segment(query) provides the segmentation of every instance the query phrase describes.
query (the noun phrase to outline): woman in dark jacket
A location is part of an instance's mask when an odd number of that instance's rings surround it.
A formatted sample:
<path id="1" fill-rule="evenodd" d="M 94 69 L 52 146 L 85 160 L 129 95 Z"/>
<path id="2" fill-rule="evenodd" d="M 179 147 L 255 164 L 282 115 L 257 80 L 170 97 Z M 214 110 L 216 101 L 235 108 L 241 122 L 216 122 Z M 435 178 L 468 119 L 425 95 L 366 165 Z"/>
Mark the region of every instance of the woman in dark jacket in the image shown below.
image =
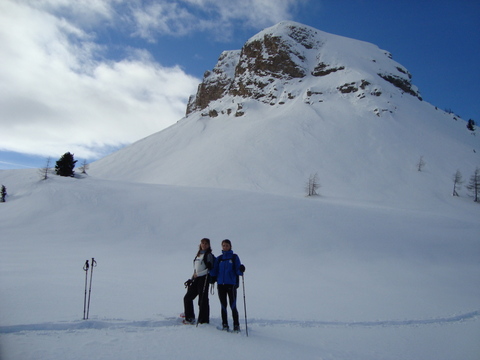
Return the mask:
<path id="1" fill-rule="evenodd" d="M 214 267 L 211 273 L 211 282 L 217 282 L 218 294 L 221 305 L 222 326 L 222 330 L 229 330 L 227 311 L 227 297 L 230 304 L 233 319 L 234 331 L 240 331 L 238 310 L 236 305 L 237 295 L 237 289 L 239 285 L 239 276 L 242 276 L 245 268 L 241 263 L 238 255 L 233 253 L 232 248 L 231 241 L 227 239 L 222 241 L 222 255 L 216 258 Z"/>
<path id="2" fill-rule="evenodd" d="M 200 243 L 198 252 L 193 262 L 194 268 L 194 272 L 190 281 L 186 295 L 184 297 L 184 324 L 195 324 L 195 315 L 193 301 L 199 295 L 198 306 L 199 304 L 199 310 L 198 323 L 209 323 L 209 303 L 208 292 L 209 282 L 208 277 L 209 271 L 213 268 L 215 259 L 210 246 L 210 240 L 207 238 L 203 238 Z"/>

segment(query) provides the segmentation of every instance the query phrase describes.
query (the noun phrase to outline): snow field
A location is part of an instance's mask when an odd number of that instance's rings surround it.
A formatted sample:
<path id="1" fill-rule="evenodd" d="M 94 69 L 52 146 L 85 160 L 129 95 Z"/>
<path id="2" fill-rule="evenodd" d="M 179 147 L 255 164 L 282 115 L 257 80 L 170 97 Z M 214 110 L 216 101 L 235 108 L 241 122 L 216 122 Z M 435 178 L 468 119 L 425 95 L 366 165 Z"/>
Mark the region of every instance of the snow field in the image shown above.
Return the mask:
<path id="1" fill-rule="evenodd" d="M 2 234 L 0 253 L 1 286 L 0 339 L 2 359 L 76 359 L 87 356 L 103 359 L 189 358 L 188 349 L 209 349 L 198 358 L 265 358 L 290 359 L 296 355 L 306 359 L 475 359 L 478 353 L 479 315 L 479 227 L 474 204 L 466 199 L 447 199 L 461 202 L 450 210 L 446 207 L 420 211 L 352 202 L 324 197 L 315 198 L 291 197 L 243 191 L 154 185 L 101 180 L 93 177 L 66 179 L 54 176 L 41 183 L 33 171 L 2 171 L 2 180 L 14 183 L 7 202 L 0 207 Z M 191 274 L 193 257 L 203 236 L 211 237 L 214 253 L 219 254 L 221 239 L 229 238 L 246 267 L 245 280 L 250 336 L 221 333 L 214 328 L 220 323 L 217 294 L 210 296 L 211 324 L 195 327 L 179 325 L 176 317 L 183 309 L 184 282 Z M 93 276 L 90 320 L 83 321 L 84 261 L 92 257 L 99 261 Z M 239 289 L 239 305 L 241 322 L 244 329 L 243 292 Z"/>

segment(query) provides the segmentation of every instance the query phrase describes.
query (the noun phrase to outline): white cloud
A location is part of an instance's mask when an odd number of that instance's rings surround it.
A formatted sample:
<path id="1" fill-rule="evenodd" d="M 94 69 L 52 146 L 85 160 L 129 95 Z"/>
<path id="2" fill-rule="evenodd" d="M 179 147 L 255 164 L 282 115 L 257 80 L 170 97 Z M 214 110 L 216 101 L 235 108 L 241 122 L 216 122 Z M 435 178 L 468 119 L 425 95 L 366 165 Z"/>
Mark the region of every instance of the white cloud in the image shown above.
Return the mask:
<path id="1" fill-rule="evenodd" d="M 272 25 L 283 20 L 290 19 L 297 6 L 301 3 L 305 3 L 309 0 L 241 0 L 237 1 L 229 0 L 183 0 L 177 1 L 165 0 L 152 3 L 137 0 L 134 12 L 134 19 L 137 30 L 135 34 L 153 42 L 156 34 L 164 34 L 181 36 L 194 31 L 208 31 L 218 38 L 226 39 L 232 34 L 234 25 L 240 23 L 244 26 L 259 29 Z"/>
<path id="2" fill-rule="evenodd" d="M 153 41 L 156 33 L 178 36 L 182 36 L 192 32 L 198 20 L 187 10 L 181 7 L 175 2 L 167 2 L 161 1 L 132 9 L 132 14 L 136 29 L 134 35 Z"/>
<path id="3" fill-rule="evenodd" d="M 159 36 L 181 36 L 200 31 L 207 32 L 210 37 L 226 39 L 232 34 L 235 26 L 261 28 L 288 18 L 297 5 L 308 0 L 155 0 L 1 0 L 0 5 L 0 113 L 0 150 L 56 157 L 68 151 L 81 158 L 96 158 L 115 147 L 135 141 L 171 125 L 184 115 L 188 96 L 195 93 L 199 80 L 187 74 L 179 67 L 163 67 L 142 50 L 133 50 L 129 58 L 114 61 L 102 58 L 109 50 L 98 43 L 97 34 L 104 33 L 106 28 L 152 41 Z"/>
<path id="4" fill-rule="evenodd" d="M 106 21 L 113 21 L 114 17 L 118 15 L 116 12 L 115 7 L 121 4 L 125 0 L 26 0 L 16 1 L 20 3 L 27 4 L 32 8 L 38 9 L 58 16 L 67 18 L 70 21 L 85 26 L 98 24 Z"/>
<path id="5" fill-rule="evenodd" d="M 208 9 L 212 9 L 219 14 L 221 23 L 226 24 L 230 21 L 235 20 L 241 20 L 245 22 L 250 26 L 260 28 L 291 18 L 292 14 L 292 9 L 296 7 L 300 1 L 296 0 L 244 0 L 240 1 L 218 0 L 185 0 L 186 2 Z"/>
<path id="6" fill-rule="evenodd" d="M 51 0 L 37 3 L 35 8 L 25 3 L 3 0 L 0 5 L 0 57 L 2 61 L 0 72 L 0 149 L 5 150 L 56 157 L 68 151 L 73 152 L 76 156 L 86 158 L 98 157 L 106 149 L 137 140 L 174 123 L 184 115 L 186 102 L 189 95 L 195 92 L 199 80 L 186 74 L 178 67 L 166 68 L 152 60 L 148 53 L 138 51 L 129 58 L 119 61 L 99 61 L 97 56 L 102 50 L 85 31 L 64 19 L 42 10 L 42 6 L 47 7 L 53 3 L 69 5 L 77 2 L 55 1 Z M 102 10 L 101 1 L 88 1 Z M 107 9 L 101 15 L 107 17 Z"/>

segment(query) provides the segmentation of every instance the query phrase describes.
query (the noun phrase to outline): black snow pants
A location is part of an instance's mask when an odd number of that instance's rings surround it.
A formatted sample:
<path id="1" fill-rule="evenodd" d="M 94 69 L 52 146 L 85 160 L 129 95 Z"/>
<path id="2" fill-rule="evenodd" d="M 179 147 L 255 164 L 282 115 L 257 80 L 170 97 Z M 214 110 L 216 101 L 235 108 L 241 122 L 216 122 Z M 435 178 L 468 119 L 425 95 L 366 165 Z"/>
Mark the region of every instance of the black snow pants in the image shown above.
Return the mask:
<path id="1" fill-rule="evenodd" d="M 236 304 L 237 296 L 237 290 L 235 285 L 223 284 L 225 285 L 218 285 L 218 294 L 221 305 L 221 309 L 222 323 L 223 326 L 228 326 L 227 305 L 227 297 L 230 304 L 233 319 L 234 327 L 239 326 L 239 316 Z"/>
<path id="2" fill-rule="evenodd" d="M 195 318 L 195 313 L 194 309 L 193 300 L 198 296 L 199 313 L 198 322 L 201 323 L 209 323 L 209 316 L 210 310 L 209 306 L 208 289 L 209 291 L 208 274 L 194 279 L 192 284 L 190 285 L 184 298 L 184 309 L 185 319 L 192 322 Z"/>

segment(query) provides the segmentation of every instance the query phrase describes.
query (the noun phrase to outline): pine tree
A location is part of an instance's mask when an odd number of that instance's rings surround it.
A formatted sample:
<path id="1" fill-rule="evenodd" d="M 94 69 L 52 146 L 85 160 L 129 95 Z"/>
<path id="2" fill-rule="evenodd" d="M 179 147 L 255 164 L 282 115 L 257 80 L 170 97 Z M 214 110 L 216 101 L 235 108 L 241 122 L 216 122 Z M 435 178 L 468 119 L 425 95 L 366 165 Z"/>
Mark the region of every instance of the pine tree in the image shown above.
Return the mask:
<path id="1" fill-rule="evenodd" d="M 469 119 L 467 125 L 467 129 L 473 132 L 474 130 L 475 132 L 475 121 L 473 119 Z"/>
<path id="2" fill-rule="evenodd" d="M 78 160 L 74 160 L 74 155 L 69 152 L 66 152 L 56 163 L 55 170 L 57 175 L 62 176 L 68 177 L 72 177 L 74 176 L 74 172 L 75 164 Z"/>
<path id="3" fill-rule="evenodd" d="M 478 193 L 479 195 L 480 187 L 480 167 L 477 167 L 474 173 L 475 174 L 471 176 L 469 183 L 466 187 L 473 195 L 474 199 L 474 202 L 479 202 Z"/>
<path id="4" fill-rule="evenodd" d="M 5 202 L 6 200 L 7 193 L 6 188 L 3 184 L 1 187 L 0 198 L 0 202 Z"/>

